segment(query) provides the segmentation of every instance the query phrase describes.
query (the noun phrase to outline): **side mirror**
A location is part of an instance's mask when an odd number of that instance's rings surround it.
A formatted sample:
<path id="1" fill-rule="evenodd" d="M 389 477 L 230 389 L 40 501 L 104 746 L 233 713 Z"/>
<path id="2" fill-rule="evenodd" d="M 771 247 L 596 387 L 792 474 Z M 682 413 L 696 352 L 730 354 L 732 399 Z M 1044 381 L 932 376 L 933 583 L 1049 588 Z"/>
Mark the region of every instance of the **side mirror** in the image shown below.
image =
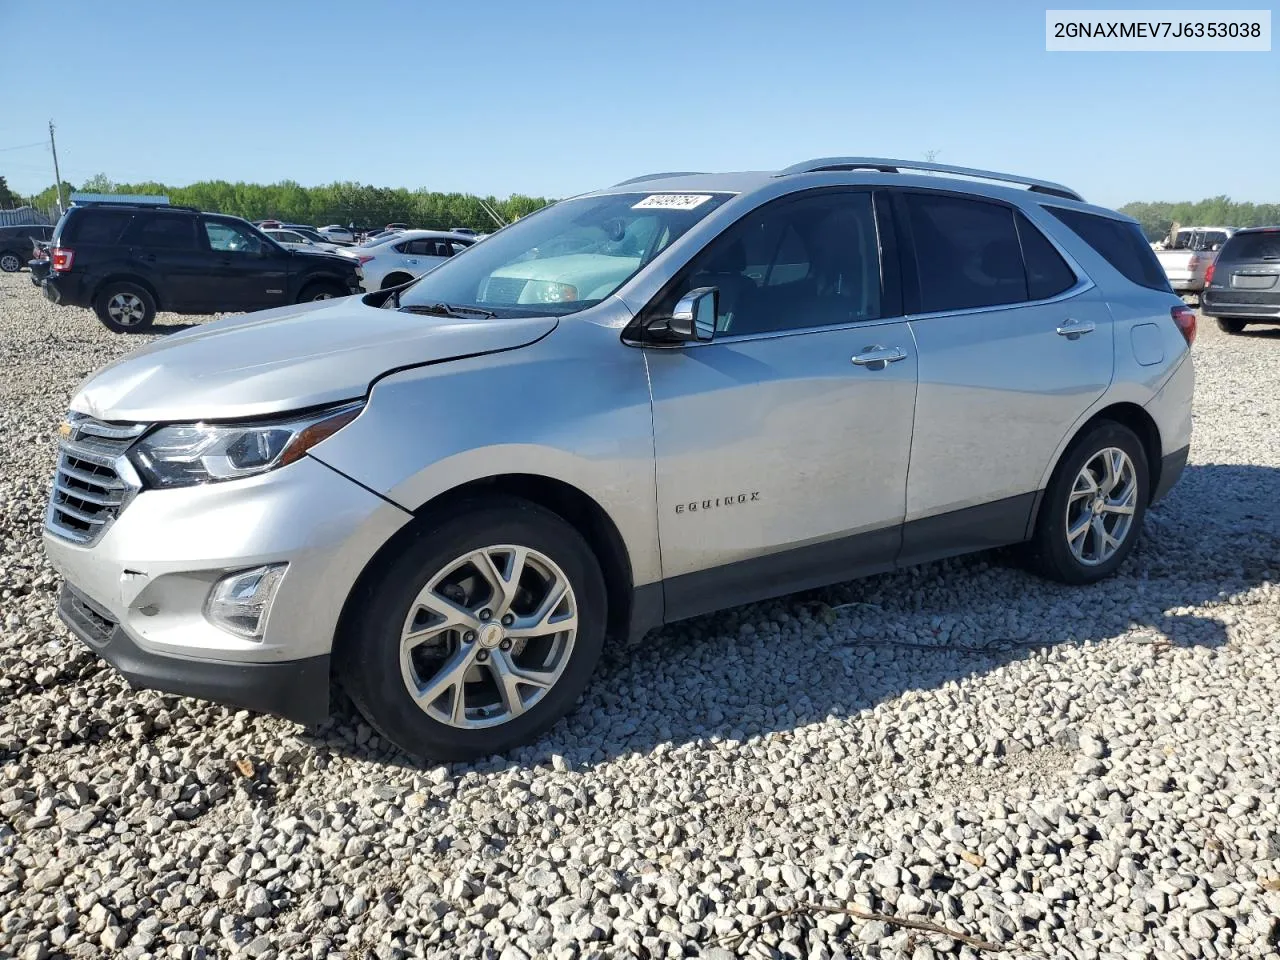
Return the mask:
<path id="1" fill-rule="evenodd" d="M 710 341 L 714 338 L 718 311 L 718 289 L 714 287 L 701 287 L 690 291 L 677 302 L 667 326 L 669 333 L 683 340 Z"/>

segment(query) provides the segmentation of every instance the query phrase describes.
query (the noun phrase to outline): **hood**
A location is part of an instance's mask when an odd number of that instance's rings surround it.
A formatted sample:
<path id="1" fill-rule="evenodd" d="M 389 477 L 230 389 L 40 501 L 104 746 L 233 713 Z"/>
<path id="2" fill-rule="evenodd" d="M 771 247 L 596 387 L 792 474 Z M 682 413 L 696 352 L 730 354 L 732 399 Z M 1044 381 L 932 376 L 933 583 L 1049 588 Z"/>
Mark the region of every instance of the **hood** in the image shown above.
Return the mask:
<path id="1" fill-rule="evenodd" d="M 137 422 L 185 421 L 244 418 L 311 407 L 365 395 L 372 381 L 390 370 L 522 347 L 540 339 L 555 329 L 557 318 L 498 319 L 437 317 L 367 306 L 359 296 L 280 308 L 219 320 L 158 340 L 102 368 L 82 383 L 71 403 L 71 409 L 103 420 Z"/>

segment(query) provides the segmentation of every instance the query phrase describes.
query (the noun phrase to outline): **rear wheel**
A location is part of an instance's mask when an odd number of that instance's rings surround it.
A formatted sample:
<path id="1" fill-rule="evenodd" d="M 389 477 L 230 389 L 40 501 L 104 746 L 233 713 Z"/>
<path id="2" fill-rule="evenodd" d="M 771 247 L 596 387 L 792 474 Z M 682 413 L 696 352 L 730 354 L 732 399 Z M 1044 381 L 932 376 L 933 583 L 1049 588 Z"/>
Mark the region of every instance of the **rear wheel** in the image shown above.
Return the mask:
<path id="1" fill-rule="evenodd" d="M 593 671 L 602 646 L 606 622 L 606 596 L 602 574 L 590 547 L 576 530 L 554 513 L 520 499 L 478 502 L 422 522 L 404 547 L 364 582 L 338 647 L 342 681 L 356 706 L 379 731 L 407 752 L 440 760 L 463 760 L 499 753 L 533 740 L 571 709 Z"/>
<path id="2" fill-rule="evenodd" d="M 1220 330 L 1226 333 L 1233 334 L 1241 333 L 1246 328 L 1246 321 L 1237 319 L 1218 318 L 1216 322 Z"/>
<path id="3" fill-rule="evenodd" d="M 1071 584 L 1091 583 L 1111 575 L 1131 553 L 1138 541 L 1149 497 L 1149 469 L 1143 444 L 1133 432 L 1119 423 L 1104 420 L 1075 441 L 1068 449 L 1048 485 L 1039 512 L 1030 551 L 1033 565 L 1045 577 Z"/>
<path id="4" fill-rule="evenodd" d="M 311 282 L 302 289 L 298 298 L 298 303 L 324 300 L 348 296 L 351 293 L 335 281 L 324 280 Z"/>
<path id="5" fill-rule="evenodd" d="M 399 272 L 388 275 L 382 282 L 381 289 L 386 289 L 408 283 L 414 279 L 412 275 L 406 273 Z"/>
<path id="6" fill-rule="evenodd" d="M 9 251 L 0 253 L 0 271 L 11 273 L 20 271 L 22 264 L 22 260 L 18 255 Z"/>
<path id="7" fill-rule="evenodd" d="M 100 320 L 108 329 L 118 333 L 128 333 L 139 332 L 152 326 L 156 312 L 156 305 L 153 297 L 146 289 L 136 284 L 125 282 L 116 282 L 105 285 L 98 293 L 94 301 L 95 310 Z"/>

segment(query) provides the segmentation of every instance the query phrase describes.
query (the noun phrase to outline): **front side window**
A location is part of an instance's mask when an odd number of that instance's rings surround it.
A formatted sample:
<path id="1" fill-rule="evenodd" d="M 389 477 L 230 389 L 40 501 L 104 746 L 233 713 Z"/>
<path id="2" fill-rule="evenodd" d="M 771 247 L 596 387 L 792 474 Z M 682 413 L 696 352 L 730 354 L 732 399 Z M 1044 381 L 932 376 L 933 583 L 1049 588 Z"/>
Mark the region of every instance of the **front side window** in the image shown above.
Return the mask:
<path id="1" fill-rule="evenodd" d="M 574 198 L 548 206 L 498 231 L 467 257 L 447 260 L 400 294 L 399 305 L 408 307 L 442 304 L 472 308 L 503 316 L 566 315 L 591 307 L 609 296 L 688 229 L 730 198 L 730 194 L 703 192 L 651 194 L 638 192 Z"/>
<path id="2" fill-rule="evenodd" d="M 914 241 L 922 313 L 971 309 L 1021 302 L 1028 300 L 1028 285 L 1012 209 L 999 204 L 941 194 L 909 193 L 904 195 Z"/>
<path id="3" fill-rule="evenodd" d="M 238 226 L 223 222 L 205 220 L 205 227 L 210 248 L 216 252 L 247 253 L 259 253 L 262 249 L 262 244 L 258 237 Z"/>
<path id="4" fill-rule="evenodd" d="M 656 310 L 669 312 L 681 296 L 696 288 L 714 287 L 718 289 L 717 333 L 727 336 L 760 334 L 842 324 L 878 318 L 881 314 L 881 283 L 877 233 L 871 192 L 827 192 L 774 202 L 750 213 L 715 239 L 686 267 L 678 281 L 654 304 Z"/>

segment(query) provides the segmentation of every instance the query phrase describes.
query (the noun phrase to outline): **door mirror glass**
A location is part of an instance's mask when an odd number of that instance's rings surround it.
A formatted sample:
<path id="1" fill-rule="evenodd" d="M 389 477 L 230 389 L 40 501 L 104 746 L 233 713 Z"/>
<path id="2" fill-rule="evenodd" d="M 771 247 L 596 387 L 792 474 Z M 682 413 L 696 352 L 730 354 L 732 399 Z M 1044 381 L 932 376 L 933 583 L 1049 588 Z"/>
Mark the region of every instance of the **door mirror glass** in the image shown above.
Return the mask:
<path id="1" fill-rule="evenodd" d="M 677 302 L 667 328 L 671 334 L 685 340 L 709 341 L 713 339 L 716 326 L 718 291 L 716 287 L 701 287 L 690 291 Z"/>

